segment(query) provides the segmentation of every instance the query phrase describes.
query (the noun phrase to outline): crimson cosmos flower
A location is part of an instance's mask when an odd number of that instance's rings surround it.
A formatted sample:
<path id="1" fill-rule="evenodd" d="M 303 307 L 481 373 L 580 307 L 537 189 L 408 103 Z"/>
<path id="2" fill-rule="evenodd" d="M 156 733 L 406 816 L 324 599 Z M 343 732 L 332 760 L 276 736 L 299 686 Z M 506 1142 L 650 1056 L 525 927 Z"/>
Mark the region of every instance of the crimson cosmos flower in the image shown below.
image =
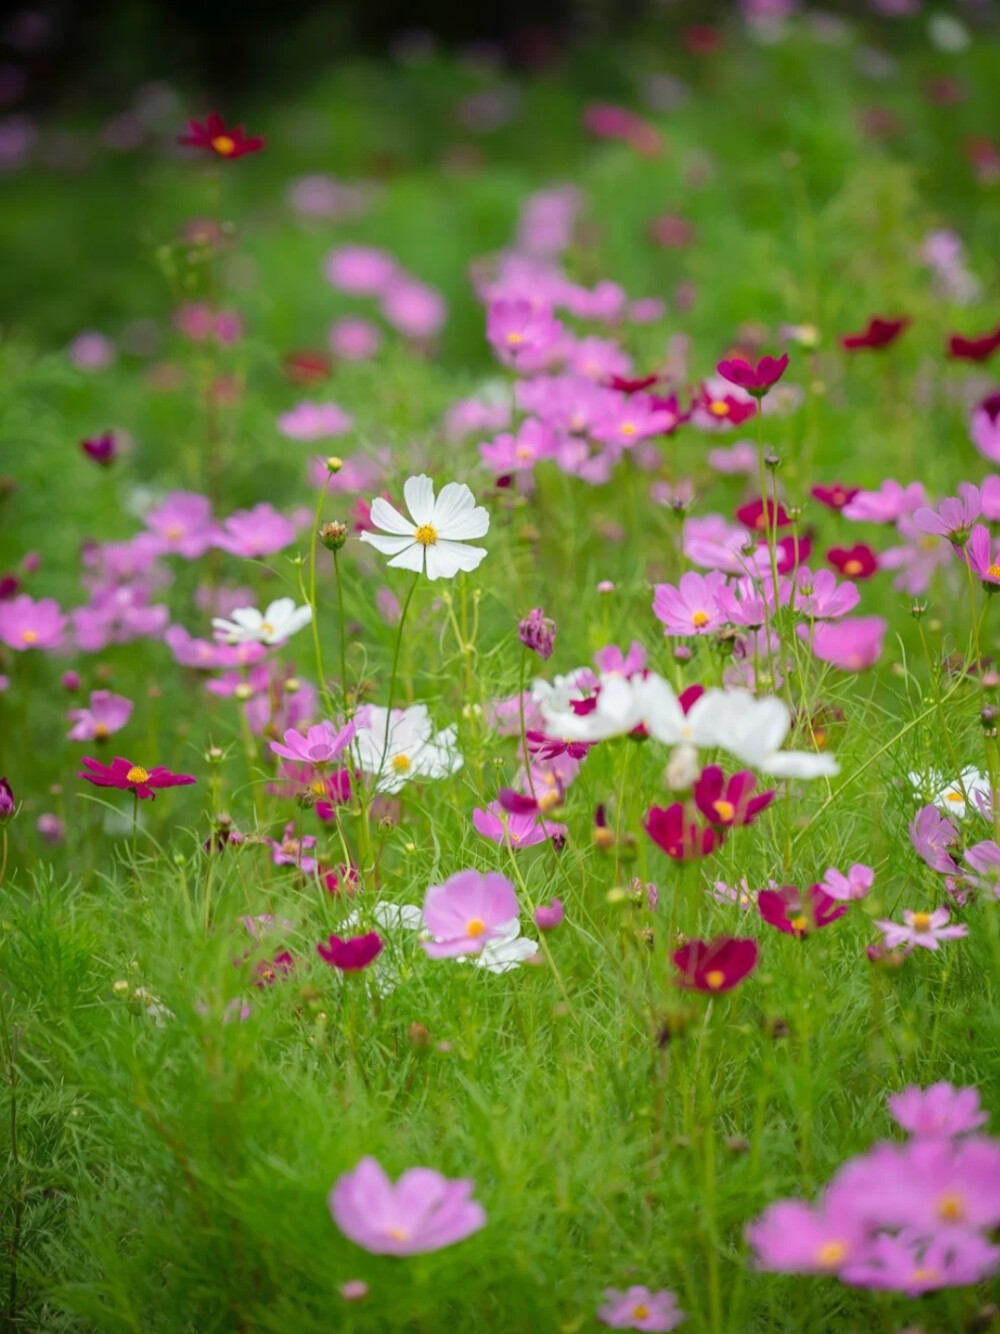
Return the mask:
<path id="1" fill-rule="evenodd" d="M 836 511 L 842 510 L 861 490 L 857 487 L 847 487 L 839 483 L 834 483 L 829 487 L 818 485 L 811 488 L 810 495 L 822 504 Z"/>
<path id="2" fill-rule="evenodd" d="M 688 807 L 680 803 L 674 803 L 667 808 L 652 807 L 646 814 L 644 828 L 651 839 L 671 858 L 678 861 L 698 860 L 709 856 L 724 842 L 725 834 L 723 830 L 710 827 L 701 828 Z"/>
<path id="3" fill-rule="evenodd" d="M 758 532 L 765 532 L 772 528 L 778 530 L 792 525 L 792 520 L 779 501 L 776 507 L 774 500 L 768 499 L 766 519 L 763 501 L 758 498 L 738 508 L 735 512 L 736 520 L 745 527 Z"/>
<path id="4" fill-rule="evenodd" d="M 717 364 L 717 373 L 728 381 L 737 385 L 753 396 L 759 398 L 765 396 L 772 386 L 781 378 L 789 363 L 788 354 L 783 354 L 778 358 L 767 355 L 759 359 L 755 365 L 742 358 L 726 359 Z"/>
<path id="5" fill-rule="evenodd" d="M 727 779 L 721 767 L 709 764 L 702 771 L 693 788 L 693 797 L 698 810 L 709 824 L 720 830 L 749 825 L 773 800 L 776 793 L 772 790 L 756 793 L 756 776 L 748 770 L 739 771 Z"/>
<path id="6" fill-rule="evenodd" d="M 813 930 L 827 926 L 844 915 L 848 909 L 848 905 L 831 897 L 816 883 L 803 892 L 793 885 L 786 885 L 777 890 L 761 890 L 756 903 L 761 916 L 768 923 L 784 933 L 801 938 Z"/>
<path id="7" fill-rule="evenodd" d="M 117 454 L 114 433 L 107 431 L 96 437 L 85 439 L 81 442 L 80 447 L 83 453 L 96 463 L 103 466 L 109 466 L 114 460 Z"/>
<path id="8" fill-rule="evenodd" d="M 262 151 L 266 141 L 260 136 L 247 137 L 243 125 L 227 129 L 221 116 L 216 112 L 211 112 L 203 124 L 196 120 L 189 121 L 187 133 L 179 137 L 180 145 L 203 148 L 219 157 L 234 160 L 245 155 Z"/>
<path id="9" fill-rule="evenodd" d="M 865 544 L 857 544 L 849 548 L 832 548 L 826 554 L 827 562 L 842 575 L 847 578 L 855 581 L 868 579 L 876 573 L 878 567 L 876 555 L 870 547 Z"/>
<path id="10" fill-rule="evenodd" d="M 82 762 L 90 772 L 78 772 L 77 776 L 98 786 L 114 788 L 134 793 L 140 800 L 155 799 L 155 789 L 194 784 L 197 780 L 193 776 L 174 773 L 163 767 L 155 767 L 149 771 L 126 758 L 116 757 L 109 766 L 88 757 L 83 757 Z"/>
<path id="11" fill-rule="evenodd" d="M 287 379 L 293 384 L 302 385 L 319 383 L 329 378 L 333 370 L 332 358 L 323 350 L 301 349 L 284 354 L 282 364 Z"/>
<path id="12" fill-rule="evenodd" d="M 951 358 L 968 360 L 976 362 L 985 362 L 1000 346 L 1000 325 L 991 333 L 975 337 L 967 337 L 957 334 L 951 335 L 948 341 L 948 353 Z"/>
<path id="13" fill-rule="evenodd" d="M 652 387 L 660 377 L 656 373 L 640 378 L 629 378 L 616 375 L 612 375 L 606 383 L 612 389 L 626 394 L 630 394 L 642 391 Z"/>
<path id="14" fill-rule="evenodd" d="M 368 966 L 379 954 L 383 948 L 383 943 L 377 932 L 373 931 L 363 935 L 345 939 L 334 935 L 330 936 L 328 942 L 318 942 L 316 951 L 326 963 L 344 972 L 357 972 Z"/>
<path id="15" fill-rule="evenodd" d="M 888 318 L 873 316 L 869 320 L 865 329 L 861 333 L 843 335 L 840 340 L 841 345 L 845 350 L 878 349 L 889 346 L 911 323 L 910 317 Z"/>
<path id="16" fill-rule="evenodd" d="M 678 986 L 711 994 L 729 991 L 740 983 L 756 968 L 759 957 L 759 949 L 755 940 L 724 935 L 708 941 L 697 939 L 688 942 L 670 957 L 680 975 L 675 981 Z"/>
<path id="17" fill-rule="evenodd" d="M 757 408 L 753 401 L 748 402 L 729 395 L 718 397 L 712 397 L 703 384 L 693 405 L 699 407 L 716 419 L 729 422 L 735 426 L 739 426 L 755 415 Z"/>

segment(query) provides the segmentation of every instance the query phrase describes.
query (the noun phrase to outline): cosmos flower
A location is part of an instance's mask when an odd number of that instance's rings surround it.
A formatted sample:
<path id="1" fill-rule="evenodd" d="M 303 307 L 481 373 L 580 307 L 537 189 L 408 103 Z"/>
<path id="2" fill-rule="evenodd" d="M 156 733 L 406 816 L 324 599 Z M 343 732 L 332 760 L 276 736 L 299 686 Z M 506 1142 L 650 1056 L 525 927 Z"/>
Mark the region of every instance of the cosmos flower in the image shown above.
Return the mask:
<path id="1" fill-rule="evenodd" d="M 872 316 L 864 330 L 860 333 L 843 335 L 840 340 L 841 345 L 845 350 L 880 349 L 889 346 L 904 332 L 911 322 L 908 317 L 890 318 Z"/>
<path id="2" fill-rule="evenodd" d="M 124 727 L 133 712 L 133 702 L 125 697 L 116 695 L 105 689 L 91 693 L 88 707 L 70 710 L 67 716 L 74 725 L 67 735 L 70 740 L 79 741 L 102 740 Z"/>
<path id="3" fill-rule="evenodd" d="M 819 884 L 813 884 L 803 891 L 792 885 L 785 885 L 776 890 L 761 890 L 758 896 L 757 906 L 762 918 L 780 931 L 801 938 L 812 931 L 829 925 L 844 915 L 848 910 L 847 906 L 829 895 Z"/>
<path id="4" fill-rule="evenodd" d="M 11 599 L 0 602 L 0 643 L 16 651 L 45 650 L 59 647 L 64 641 L 67 619 L 54 599 L 43 599 L 36 601 L 27 594 L 22 594 Z"/>
<path id="5" fill-rule="evenodd" d="M 330 722 L 324 721 L 317 725 L 309 727 L 305 735 L 294 729 L 286 731 L 282 743 L 272 741 L 269 746 L 273 753 L 285 759 L 301 761 L 311 765 L 324 765 L 336 758 L 353 739 L 356 729 L 355 721 L 351 720 L 338 731 Z"/>
<path id="6" fill-rule="evenodd" d="M 268 503 L 255 505 L 252 509 L 235 512 L 223 521 L 214 539 L 214 545 L 236 556 L 259 559 L 283 550 L 294 540 L 296 532 L 295 526 Z"/>
<path id="7" fill-rule="evenodd" d="M 564 842 L 568 831 L 566 825 L 539 819 L 536 811 L 528 813 L 510 812 L 498 802 L 491 802 L 485 810 L 477 808 L 472 811 L 472 824 L 479 834 L 502 846 L 509 844 L 516 849 L 535 846 L 551 839 L 559 846 Z"/>
<path id="8" fill-rule="evenodd" d="M 634 1285 L 623 1291 L 612 1288 L 604 1289 L 604 1302 L 597 1310 L 597 1319 L 606 1326 L 617 1329 L 632 1329 L 657 1334 L 672 1330 L 686 1318 L 684 1312 L 678 1307 L 675 1295 L 668 1290 L 652 1291 L 644 1285 Z"/>
<path id="9" fill-rule="evenodd" d="M 941 1081 L 923 1089 L 911 1085 L 899 1093 L 889 1095 L 888 1102 L 891 1115 L 898 1125 L 916 1138 L 927 1139 L 947 1138 L 951 1139 L 978 1129 L 990 1119 L 988 1113 L 981 1109 L 979 1090 L 973 1087 L 956 1087 L 946 1081 Z"/>
<path id="10" fill-rule="evenodd" d="M 946 814 L 960 820 L 966 817 L 970 799 L 980 811 L 989 805 L 991 798 L 991 788 L 989 778 L 973 766 L 966 766 L 954 781 L 947 781 L 939 770 L 931 770 L 923 774 L 913 771 L 908 776 L 911 784 L 916 792 L 929 797 L 935 807 Z"/>
<path id="11" fill-rule="evenodd" d="M 229 618 L 215 617 L 212 622 L 213 629 L 221 640 L 227 645 L 254 644 L 274 645 L 283 642 L 310 622 L 312 617 L 311 607 L 307 605 L 296 607 L 293 598 L 281 598 L 269 604 L 264 612 L 252 607 L 234 609 Z"/>
<path id="12" fill-rule="evenodd" d="M 983 399 L 973 411 L 970 426 L 970 436 L 973 443 L 983 456 L 994 462 L 1000 462 L 1000 392 L 996 392 Z"/>
<path id="13" fill-rule="evenodd" d="M 80 447 L 83 453 L 94 462 L 102 466 L 108 466 L 115 460 L 118 451 L 114 433 L 109 430 L 100 435 L 82 440 Z"/>
<path id="14" fill-rule="evenodd" d="M 783 354 L 779 357 L 765 356 L 759 359 L 755 365 L 741 358 L 735 358 L 721 361 L 717 367 L 718 374 L 728 381 L 739 386 L 754 397 L 763 397 L 776 382 L 781 378 L 789 363 L 788 354 Z"/>
<path id="15" fill-rule="evenodd" d="M 533 919 L 537 929 L 544 931 L 551 931 L 558 927 L 564 919 L 565 914 L 563 902 L 558 898 L 553 898 L 548 905 L 541 904 L 534 910 Z"/>
<path id="16" fill-rule="evenodd" d="M 416 704 L 404 709 L 394 709 L 390 721 L 385 707 L 367 706 L 356 715 L 355 749 L 361 770 L 376 779 L 376 790 L 385 793 L 397 793 L 412 778 L 443 778 L 462 768 L 463 760 L 456 748 L 457 728 L 455 724 L 435 733 L 426 705 Z"/>
<path id="17" fill-rule="evenodd" d="M 653 842 L 675 861 L 686 862 L 705 858 L 713 854 L 721 845 L 725 837 L 724 830 L 710 826 L 701 826 L 688 806 L 677 801 L 666 808 L 652 807 L 648 810 L 643 822 L 644 829 Z"/>
<path id="18" fill-rule="evenodd" d="M 987 361 L 1000 346 L 1000 325 L 993 332 L 984 335 L 969 337 L 957 334 L 951 335 L 948 340 L 948 355 L 953 359 L 981 362 Z"/>
<path id="19" fill-rule="evenodd" d="M 819 485 L 813 486 L 810 490 L 810 495 L 824 505 L 836 511 L 842 510 L 859 494 L 860 488 L 854 487 L 847 487 L 839 483 L 834 483 L 829 486 Z"/>
<path id="20" fill-rule="evenodd" d="M 919 809 L 909 827 L 909 836 L 916 852 L 930 868 L 946 875 L 955 874 L 956 862 L 948 852 L 948 848 L 954 846 L 959 840 L 959 832 L 953 821 L 940 813 L 934 804 L 928 804 Z M 961 798 L 964 807 L 965 798 L 963 794 Z"/>
<path id="21" fill-rule="evenodd" d="M 427 475 L 410 477 L 404 485 L 404 495 L 411 518 L 406 518 L 381 497 L 375 497 L 371 506 L 372 523 L 386 534 L 364 531 L 360 539 L 393 558 L 387 562 L 390 567 L 425 572 L 429 579 L 452 578 L 461 570 L 473 572 L 487 554 L 485 548 L 468 545 L 468 539 L 484 537 L 489 528 L 489 516 L 485 508 L 476 506 L 472 492 L 465 484 L 451 482 L 445 485 L 435 500 L 433 483 Z"/>
<path id="22" fill-rule="evenodd" d="M 945 498 L 936 509 L 922 507 L 915 510 L 912 516 L 913 526 L 922 532 L 944 537 L 956 545 L 964 545 L 981 511 L 981 495 L 978 487 L 968 482 L 960 482 L 958 488 L 959 496 Z"/>
<path id="23" fill-rule="evenodd" d="M 828 868 L 820 887 L 830 898 L 840 901 L 850 901 L 864 898 L 870 890 L 874 880 L 874 869 L 863 864 L 853 864 L 846 875 L 835 868 Z"/>
<path id="24" fill-rule="evenodd" d="M 876 573 L 878 568 L 878 557 L 867 544 L 856 544 L 849 548 L 835 547 L 828 550 L 825 557 L 832 567 L 844 577 L 855 581 L 868 579 Z"/>
<path id="25" fill-rule="evenodd" d="M 716 571 L 703 575 L 693 571 L 688 571 L 681 575 L 678 586 L 664 583 L 654 586 L 653 613 L 664 626 L 664 633 L 669 636 L 685 636 L 710 634 L 726 624 L 727 616 L 718 604 L 718 594 L 726 588 L 726 575 Z"/>
<path id="26" fill-rule="evenodd" d="M 363 935 L 345 939 L 332 934 L 327 941 L 317 943 L 317 952 L 326 963 L 342 972 L 355 972 L 363 970 L 380 954 L 383 948 L 383 943 L 377 932 L 372 931 Z"/>
<path id="27" fill-rule="evenodd" d="M 989 591 L 996 590 L 1000 585 L 1000 549 L 994 558 L 992 539 L 988 528 L 982 524 L 976 524 L 972 529 L 964 549 L 964 554 L 973 573 L 977 575 L 984 587 Z"/>
<path id="28" fill-rule="evenodd" d="M 894 949 L 901 945 L 907 945 L 912 948 L 919 946 L 931 950 L 938 950 L 940 941 L 965 937 L 968 933 L 968 927 L 964 924 L 949 925 L 950 915 L 948 908 L 940 907 L 930 912 L 903 910 L 903 925 L 898 924 L 886 919 L 878 919 L 876 923 L 884 933 L 886 948 Z"/>
<path id="29" fill-rule="evenodd" d="M 196 120 L 189 121 L 187 133 L 179 137 L 178 141 L 181 145 L 202 148 L 220 158 L 234 160 L 242 156 L 262 151 L 266 141 L 260 136 L 246 136 L 244 126 L 236 126 L 228 130 L 221 116 L 215 112 L 211 112 L 203 123 Z"/>
<path id="30" fill-rule="evenodd" d="M 759 948 L 754 940 L 723 935 L 710 941 L 691 940 L 671 955 L 672 962 L 680 975 L 676 980 L 678 986 L 710 994 L 718 994 L 731 990 L 741 982 L 756 968 L 759 957 Z"/>
<path id="31" fill-rule="evenodd" d="M 699 811 L 708 823 L 719 829 L 727 829 L 749 825 L 774 800 L 774 791 L 756 792 L 756 778 L 748 771 L 741 771 L 727 778 L 720 766 L 710 765 L 703 769 L 692 790 L 693 799 Z"/>
<path id="32" fill-rule="evenodd" d="M 799 625 L 796 629 L 797 636 L 809 643 L 815 657 L 844 671 L 859 672 L 872 667 L 881 655 L 884 636 L 888 628 L 888 622 L 881 616 L 848 617 L 836 623 L 824 623 L 811 626 Z"/>
<path id="33" fill-rule="evenodd" d="M 487 312 L 486 336 L 502 364 L 524 370 L 543 365 L 545 355 L 554 349 L 562 336 L 563 326 L 553 317 L 550 309 L 520 298 L 512 299 L 500 299 L 490 303 Z"/>
<path id="34" fill-rule="evenodd" d="M 334 402 L 320 403 L 304 401 L 278 417 L 278 430 L 288 438 L 305 442 L 310 442 L 340 436 L 353 428 L 353 419 Z"/>
<path id="35" fill-rule="evenodd" d="M 491 941 L 503 937 L 512 923 L 519 918 L 519 906 L 514 886 L 507 878 L 496 872 L 484 874 L 472 869 L 458 872 L 441 885 L 431 886 L 426 893 L 423 909 L 423 923 L 434 939 L 422 942 L 429 957 L 438 959 L 476 954 Z"/>
<path id="36" fill-rule="evenodd" d="M 378 248 L 353 244 L 339 247 L 328 253 L 324 261 L 324 272 L 328 282 L 339 291 L 356 296 L 381 296 L 387 291 L 400 272 L 398 263 L 392 255 Z"/>
<path id="37" fill-rule="evenodd" d="M 177 491 L 167 496 L 161 504 L 147 511 L 143 517 L 146 527 L 157 539 L 158 554 L 174 553 L 188 560 L 198 559 L 214 544 L 217 533 L 209 498 L 195 492 Z"/>
<path id="38" fill-rule="evenodd" d="M 905 487 L 891 478 L 885 480 L 878 491 L 859 490 L 841 507 L 844 517 L 851 520 L 881 523 L 896 523 L 902 516 L 910 514 L 925 502 L 925 492 L 923 484 L 919 482 L 910 483 Z"/>
<path id="39" fill-rule="evenodd" d="M 366 1156 L 350 1171 L 339 1177 L 329 1196 L 329 1206 L 334 1223 L 347 1238 L 372 1254 L 402 1256 L 432 1252 L 463 1240 L 486 1225 L 485 1210 L 471 1197 L 475 1186 L 469 1180 L 451 1180 L 426 1167 L 410 1168 L 393 1185 L 376 1159 Z"/>
<path id="40" fill-rule="evenodd" d="M 141 800 L 155 799 L 156 790 L 182 785 L 194 784 L 197 780 L 193 776 L 173 773 L 164 767 L 155 767 L 149 770 L 125 758 L 116 757 L 109 766 L 89 757 L 83 757 L 82 762 L 88 772 L 78 772 L 77 776 L 97 786 L 114 788 L 131 792 Z"/>

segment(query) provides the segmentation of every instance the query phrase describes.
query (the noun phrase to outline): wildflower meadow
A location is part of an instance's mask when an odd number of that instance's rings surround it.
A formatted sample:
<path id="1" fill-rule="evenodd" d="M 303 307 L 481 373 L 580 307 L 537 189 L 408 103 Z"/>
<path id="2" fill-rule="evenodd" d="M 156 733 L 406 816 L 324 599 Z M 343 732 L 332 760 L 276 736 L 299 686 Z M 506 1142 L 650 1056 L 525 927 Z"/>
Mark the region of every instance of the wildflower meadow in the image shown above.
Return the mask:
<path id="1" fill-rule="evenodd" d="M 584 35 L 536 62 L 405 33 L 380 57 L 351 57 L 240 105 L 160 81 L 122 88 L 107 115 L 19 105 L 32 63 L 7 31 L 0 74 L 0 1002 L 0 1332 L 553 1333 L 681 1329 L 696 1334 L 952 1334 L 1000 1329 L 1000 297 L 1000 18 L 994 4 L 945 7 L 890 0 L 846 14 L 766 0 L 710 12 L 684 0 L 651 8 L 608 42 Z"/>

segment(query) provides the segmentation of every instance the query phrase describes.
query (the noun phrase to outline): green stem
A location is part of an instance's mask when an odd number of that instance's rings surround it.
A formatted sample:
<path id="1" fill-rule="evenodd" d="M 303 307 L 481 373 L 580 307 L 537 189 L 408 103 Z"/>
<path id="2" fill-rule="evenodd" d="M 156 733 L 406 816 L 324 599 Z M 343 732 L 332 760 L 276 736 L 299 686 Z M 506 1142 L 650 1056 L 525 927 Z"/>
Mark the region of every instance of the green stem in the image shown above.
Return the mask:
<path id="1" fill-rule="evenodd" d="M 337 549 L 332 552 L 333 557 L 337 595 L 339 627 L 339 639 L 341 666 L 341 687 L 344 705 L 345 718 L 349 719 L 355 713 L 355 707 L 350 700 L 347 683 L 346 646 L 346 627 L 342 581 Z"/>
<path id="2" fill-rule="evenodd" d="M 321 643 L 318 624 L 318 607 L 316 593 L 316 574 L 318 534 L 323 506 L 331 474 L 328 474 L 320 493 L 315 511 L 310 544 L 309 563 L 309 591 L 307 600 L 311 609 L 312 636 L 317 673 L 320 687 L 328 714 L 332 717 L 334 713 L 333 703 L 329 691 L 323 664 Z M 303 584 L 301 568 L 299 574 L 300 591 Z M 342 683 L 342 689 L 346 692 L 346 678 Z M 343 625 L 341 621 L 341 635 L 343 635 Z"/>

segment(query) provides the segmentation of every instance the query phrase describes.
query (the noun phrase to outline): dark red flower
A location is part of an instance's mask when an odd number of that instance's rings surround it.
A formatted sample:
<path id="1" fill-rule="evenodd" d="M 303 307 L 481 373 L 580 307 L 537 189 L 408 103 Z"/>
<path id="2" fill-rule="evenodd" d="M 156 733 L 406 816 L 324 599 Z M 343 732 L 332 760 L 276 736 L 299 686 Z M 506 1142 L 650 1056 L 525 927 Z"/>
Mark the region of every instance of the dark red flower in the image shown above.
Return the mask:
<path id="1" fill-rule="evenodd" d="M 234 159 L 263 150 L 266 141 L 261 137 L 247 137 L 243 125 L 227 129 L 221 116 L 213 111 L 207 117 L 204 123 L 194 120 L 189 121 L 187 133 L 179 137 L 178 142 L 185 146 L 202 148 L 224 159 Z"/>
<path id="2" fill-rule="evenodd" d="M 274 984 L 280 977 L 288 975 L 294 969 L 294 957 L 286 950 L 279 953 L 270 960 L 261 960 L 254 963 L 253 971 L 255 979 L 254 985 L 261 987 Z"/>
<path id="3" fill-rule="evenodd" d="M 877 558 L 873 550 L 865 544 L 860 543 L 848 548 L 833 547 L 825 554 L 829 564 L 846 578 L 857 581 L 867 579 L 873 576 L 878 568 Z"/>
<path id="4" fill-rule="evenodd" d="M 649 388 L 656 384 L 660 377 L 656 373 L 639 378 L 630 378 L 612 375 L 606 383 L 610 388 L 622 393 L 629 394 L 640 392 Z"/>
<path id="5" fill-rule="evenodd" d="M 697 701 L 705 692 L 705 687 L 700 684 L 696 683 L 685 688 L 678 696 L 678 701 L 685 716 Z"/>
<path id="6" fill-rule="evenodd" d="M 543 732 L 528 730 L 525 735 L 528 748 L 532 755 L 544 760 L 550 760 L 567 753 L 572 759 L 583 759 L 590 747 L 590 743 L 582 741 L 566 741 L 547 737 Z"/>
<path id="7" fill-rule="evenodd" d="M 12 574 L 0 575 L 0 601 L 4 601 L 12 599 L 16 596 L 21 586 L 20 581 L 16 575 Z"/>
<path id="8" fill-rule="evenodd" d="M 322 780 L 322 795 L 319 795 L 314 808 L 318 817 L 325 823 L 336 819 L 336 807 L 350 804 L 352 797 L 352 778 L 351 771 L 345 767 L 329 772 Z"/>
<path id="9" fill-rule="evenodd" d="M 740 771 L 727 779 L 720 766 L 710 765 L 703 769 L 693 788 L 693 799 L 699 811 L 709 824 L 719 829 L 749 825 L 773 800 L 775 794 L 773 790 L 756 793 L 756 776 L 751 771 Z"/>
<path id="10" fill-rule="evenodd" d="M 996 424 L 1000 417 L 1000 392 L 996 392 L 989 395 L 980 402 L 976 407 L 976 412 L 984 412 L 987 416 L 992 424 Z"/>
<path id="11" fill-rule="evenodd" d="M 1000 346 L 1000 325 L 991 333 L 975 337 L 967 337 L 957 334 L 949 336 L 948 345 L 948 354 L 954 359 L 961 359 L 984 363 Z"/>
<path id="12" fill-rule="evenodd" d="M 117 452 L 114 434 L 109 431 L 98 436 L 82 440 L 80 447 L 83 453 L 95 462 L 102 466 L 109 466 L 115 459 Z"/>
<path id="13" fill-rule="evenodd" d="M 674 249 L 686 247 L 694 241 L 696 234 L 693 224 L 686 219 L 676 214 L 666 213 L 653 220 L 649 225 L 649 236 L 654 243 L 664 248 Z"/>
<path id="14" fill-rule="evenodd" d="M 845 350 L 878 349 L 890 346 L 910 324 L 910 317 L 886 318 L 874 316 L 869 319 L 866 329 L 859 333 L 843 335 L 840 340 L 841 345 Z"/>
<path id="15" fill-rule="evenodd" d="M 327 943 L 321 942 L 317 943 L 317 952 L 326 963 L 344 972 L 355 972 L 364 969 L 379 955 L 383 948 L 383 943 L 377 932 L 372 931 L 364 935 L 346 939 L 331 934 Z"/>
<path id="16" fill-rule="evenodd" d="M 670 435 L 681 425 L 690 420 L 691 413 L 681 408 L 678 395 L 674 392 L 667 396 L 653 394 L 649 395 L 650 406 L 655 413 L 670 413 L 674 420 L 668 425 L 662 428 L 659 434 Z"/>
<path id="17" fill-rule="evenodd" d="M 0 821 L 8 820 L 16 811 L 17 805 L 10 783 L 5 776 L 0 778 Z"/>
<path id="18" fill-rule="evenodd" d="M 696 24 L 687 26 L 683 33 L 683 39 L 686 49 L 694 55 L 705 55 L 713 53 L 721 48 L 724 43 L 724 36 L 720 29 L 706 24 Z"/>
<path id="19" fill-rule="evenodd" d="M 344 893 L 352 896 L 360 886 L 360 879 L 358 869 L 353 863 L 349 866 L 341 862 L 335 869 L 321 869 L 321 877 L 327 892 L 336 897 Z"/>
<path id="20" fill-rule="evenodd" d="M 861 490 L 857 487 L 846 487 L 839 483 L 834 483 L 829 487 L 818 485 L 811 488 L 810 495 L 824 505 L 837 511 L 842 510 Z"/>
<path id="21" fill-rule="evenodd" d="M 928 80 L 924 87 L 924 93 L 927 100 L 933 105 L 943 107 L 955 105 L 965 100 L 966 96 L 966 91 L 963 85 L 956 79 L 946 76 L 940 76 Z"/>
<path id="22" fill-rule="evenodd" d="M 284 355 L 282 362 L 286 377 L 292 384 L 301 385 L 319 383 L 329 378 L 333 370 L 333 361 L 329 354 L 322 350 L 303 349 L 293 351 Z"/>
<path id="23" fill-rule="evenodd" d="M 714 397 L 710 395 L 706 387 L 702 385 L 693 405 L 700 408 L 711 417 L 721 422 L 727 422 L 735 426 L 741 425 L 756 414 L 757 406 L 753 400 L 748 401 L 729 395 Z"/>
<path id="24" fill-rule="evenodd" d="M 676 984 L 687 989 L 713 994 L 729 991 L 739 984 L 756 968 L 759 957 L 759 947 L 754 940 L 723 935 L 710 941 L 696 939 L 688 942 L 670 957 L 680 976 L 676 979 Z"/>
<path id="25" fill-rule="evenodd" d="M 811 539 L 806 535 L 787 535 L 778 539 L 776 546 L 777 568 L 779 575 L 790 573 L 799 565 L 808 562 L 812 549 Z"/>
<path id="26" fill-rule="evenodd" d="M 802 892 L 793 885 L 786 885 L 777 890 L 761 890 L 757 899 L 757 906 L 762 918 L 780 931 L 800 938 L 812 931 L 827 926 L 844 915 L 848 909 L 848 905 L 831 897 L 817 883 Z"/>
<path id="27" fill-rule="evenodd" d="M 108 766 L 88 757 L 83 757 L 82 762 L 91 772 L 78 772 L 77 776 L 98 786 L 133 792 L 140 799 L 155 799 L 155 789 L 194 784 L 197 780 L 193 776 L 174 773 L 163 767 L 155 767 L 149 771 L 125 758 L 117 757 Z"/>
<path id="28" fill-rule="evenodd" d="M 688 807 L 680 803 L 675 803 L 667 808 L 652 807 L 646 814 L 644 828 L 651 839 L 674 860 L 685 861 L 698 860 L 711 855 L 724 841 L 724 832 L 710 827 L 702 828 Z"/>
<path id="29" fill-rule="evenodd" d="M 718 374 L 728 381 L 737 385 L 755 397 L 763 397 L 776 382 L 781 378 L 789 363 L 788 353 L 777 358 L 767 355 L 759 359 L 755 365 L 741 358 L 734 358 L 721 361 L 717 367 Z"/>
<path id="30" fill-rule="evenodd" d="M 761 533 L 790 526 L 792 521 L 784 507 L 779 503 L 775 507 L 775 502 L 768 498 L 766 519 L 763 500 L 758 498 L 738 508 L 735 512 L 736 520 L 746 527 Z"/>

